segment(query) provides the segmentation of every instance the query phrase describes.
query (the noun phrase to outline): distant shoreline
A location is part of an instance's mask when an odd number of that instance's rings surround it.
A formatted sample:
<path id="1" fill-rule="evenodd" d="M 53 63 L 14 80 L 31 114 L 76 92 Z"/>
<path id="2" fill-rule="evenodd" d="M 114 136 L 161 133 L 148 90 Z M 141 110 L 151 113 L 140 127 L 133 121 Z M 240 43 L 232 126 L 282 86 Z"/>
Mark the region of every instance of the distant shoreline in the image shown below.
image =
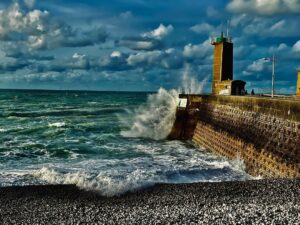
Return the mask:
<path id="1" fill-rule="evenodd" d="M 0 224 L 11 224 L 58 224 L 62 223 L 71 224 L 79 223 L 94 224 L 147 224 L 160 223 L 165 224 L 169 222 L 181 224 L 231 224 L 237 222 L 241 224 L 255 224 L 259 223 L 270 224 L 274 223 L 281 224 L 299 224 L 300 200 L 300 180 L 275 179 L 271 180 L 260 180 L 231 182 L 209 183 L 179 184 L 162 184 L 132 193 L 128 193 L 119 197 L 103 197 L 94 192 L 81 190 L 73 185 L 57 185 L 14 187 L 6 187 L 0 188 Z"/>

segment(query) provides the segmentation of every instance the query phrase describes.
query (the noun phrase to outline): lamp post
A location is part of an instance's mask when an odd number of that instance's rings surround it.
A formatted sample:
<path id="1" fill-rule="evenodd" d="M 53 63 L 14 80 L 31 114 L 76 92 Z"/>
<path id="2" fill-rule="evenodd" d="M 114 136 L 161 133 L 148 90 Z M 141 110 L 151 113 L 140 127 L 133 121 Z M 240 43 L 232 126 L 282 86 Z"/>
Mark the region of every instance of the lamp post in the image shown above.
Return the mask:
<path id="1" fill-rule="evenodd" d="M 275 54 L 273 54 L 272 70 L 272 98 L 274 98 L 275 90 L 274 86 L 275 82 Z"/>
<path id="2" fill-rule="evenodd" d="M 271 60 L 271 58 L 264 58 L 264 60 L 269 61 L 273 60 L 272 61 L 272 84 L 271 97 L 274 98 L 275 92 L 275 55 L 273 52 L 273 56 Z"/>

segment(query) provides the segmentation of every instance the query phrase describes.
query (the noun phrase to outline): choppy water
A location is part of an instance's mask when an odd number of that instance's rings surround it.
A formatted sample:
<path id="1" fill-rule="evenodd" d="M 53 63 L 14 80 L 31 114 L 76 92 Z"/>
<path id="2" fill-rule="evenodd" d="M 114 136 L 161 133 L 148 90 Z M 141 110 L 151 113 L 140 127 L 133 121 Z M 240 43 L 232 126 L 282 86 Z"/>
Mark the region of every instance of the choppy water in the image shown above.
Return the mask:
<path id="1" fill-rule="evenodd" d="M 75 184 L 83 188 L 96 190 L 105 195 L 109 196 L 140 188 L 157 183 L 172 183 L 210 181 L 244 180 L 250 178 L 237 163 L 227 161 L 223 158 L 212 155 L 203 150 L 195 149 L 192 145 L 178 141 L 169 141 L 164 139 L 168 133 L 174 119 L 177 93 L 160 90 L 158 94 L 150 96 L 146 93 L 81 92 L 18 91 L 4 91 L 0 92 L 0 186 L 39 184 Z"/>

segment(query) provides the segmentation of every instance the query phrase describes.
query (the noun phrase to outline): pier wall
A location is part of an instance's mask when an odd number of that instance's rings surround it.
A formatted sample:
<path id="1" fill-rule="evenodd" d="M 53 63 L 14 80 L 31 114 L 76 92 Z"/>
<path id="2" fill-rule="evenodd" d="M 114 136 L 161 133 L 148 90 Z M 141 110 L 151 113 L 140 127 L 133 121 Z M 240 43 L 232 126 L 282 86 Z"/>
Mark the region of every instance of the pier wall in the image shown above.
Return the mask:
<path id="1" fill-rule="evenodd" d="M 184 110 L 178 108 L 176 122 L 170 138 L 175 139 L 191 140 L 196 145 L 202 146 L 212 152 L 226 157 L 230 159 L 241 158 L 244 162 L 248 173 L 255 176 L 261 175 L 267 177 L 300 177 L 300 101 L 289 99 L 276 99 L 257 97 L 223 96 L 211 96 L 181 95 L 180 98 L 188 98 L 188 107 Z"/>

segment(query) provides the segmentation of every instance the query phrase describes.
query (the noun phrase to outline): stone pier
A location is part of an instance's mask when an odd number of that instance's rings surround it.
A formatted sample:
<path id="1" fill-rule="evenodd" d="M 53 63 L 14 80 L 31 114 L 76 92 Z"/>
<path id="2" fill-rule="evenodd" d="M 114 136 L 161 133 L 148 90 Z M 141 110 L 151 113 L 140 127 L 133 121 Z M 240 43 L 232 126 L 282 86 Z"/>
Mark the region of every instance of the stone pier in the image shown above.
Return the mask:
<path id="1" fill-rule="evenodd" d="M 204 147 L 208 150 L 231 159 L 239 158 L 243 160 L 248 173 L 255 176 L 274 177 L 300 177 L 300 101 L 292 99 L 275 99 L 259 97 L 221 96 L 182 95 L 179 97 L 188 99 L 188 106 L 184 109 L 178 109 L 177 114 L 177 118 L 170 136 L 171 139 L 191 140 L 196 145 Z"/>

